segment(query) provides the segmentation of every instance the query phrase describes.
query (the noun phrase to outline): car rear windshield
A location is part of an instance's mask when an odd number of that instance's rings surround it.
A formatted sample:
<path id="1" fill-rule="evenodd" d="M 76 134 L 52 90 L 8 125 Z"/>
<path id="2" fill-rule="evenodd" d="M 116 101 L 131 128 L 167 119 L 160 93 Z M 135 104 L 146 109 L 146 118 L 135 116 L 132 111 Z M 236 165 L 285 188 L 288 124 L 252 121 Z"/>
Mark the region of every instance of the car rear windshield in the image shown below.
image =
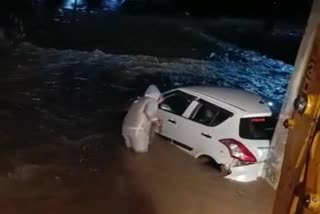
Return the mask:
<path id="1" fill-rule="evenodd" d="M 275 117 L 253 117 L 249 118 L 242 118 L 240 121 L 240 137 L 245 139 L 260 140 L 271 140 L 274 132 L 277 120 Z"/>

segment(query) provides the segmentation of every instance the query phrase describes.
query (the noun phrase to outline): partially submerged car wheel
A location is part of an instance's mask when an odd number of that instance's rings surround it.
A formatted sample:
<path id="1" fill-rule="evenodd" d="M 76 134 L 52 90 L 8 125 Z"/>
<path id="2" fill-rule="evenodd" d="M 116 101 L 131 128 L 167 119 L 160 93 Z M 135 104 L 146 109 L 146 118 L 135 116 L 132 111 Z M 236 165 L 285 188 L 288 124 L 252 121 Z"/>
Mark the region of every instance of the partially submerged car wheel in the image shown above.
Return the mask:
<path id="1" fill-rule="evenodd" d="M 222 175 L 225 176 L 229 175 L 231 172 L 230 167 L 229 169 L 226 165 L 222 164 L 219 164 L 219 170 Z"/>
<path id="2" fill-rule="evenodd" d="M 231 171 L 226 165 L 222 164 L 218 164 L 212 157 L 205 155 L 201 155 L 201 156 L 197 158 L 197 162 L 202 165 L 204 165 L 217 170 L 221 173 L 222 176 L 225 176 L 231 173 Z"/>
<path id="3" fill-rule="evenodd" d="M 197 158 L 197 162 L 202 165 L 208 164 L 209 162 L 214 161 L 211 157 L 204 155 L 201 156 Z"/>

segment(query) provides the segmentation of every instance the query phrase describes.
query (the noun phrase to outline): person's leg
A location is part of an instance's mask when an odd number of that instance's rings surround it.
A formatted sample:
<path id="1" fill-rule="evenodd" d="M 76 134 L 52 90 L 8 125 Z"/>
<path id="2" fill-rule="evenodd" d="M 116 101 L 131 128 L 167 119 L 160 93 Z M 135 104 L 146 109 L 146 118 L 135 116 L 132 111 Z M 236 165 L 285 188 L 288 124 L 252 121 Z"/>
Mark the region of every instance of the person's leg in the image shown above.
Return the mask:
<path id="1" fill-rule="evenodd" d="M 126 147 L 129 149 L 131 148 L 132 144 L 132 143 L 130 138 L 131 137 L 126 134 L 123 135 Z"/>
<path id="2" fill-rule="evenodd" d="M 156 127 L 153 123 L 152 126 L 151 125 L 149 136 L 150 136 L 149 139 L 150 137 L 149 144 L 153 144 L 152 143 L 156 134 Z"/>
<path id="3" fill-rule="evenodd" d="M 141 131 L 139 131 L 132 139 L 132 146 L 135 152 L 140 153 L 144 153 L 148 152 L 148 149 L 150 141 L 149 135 Z"/>

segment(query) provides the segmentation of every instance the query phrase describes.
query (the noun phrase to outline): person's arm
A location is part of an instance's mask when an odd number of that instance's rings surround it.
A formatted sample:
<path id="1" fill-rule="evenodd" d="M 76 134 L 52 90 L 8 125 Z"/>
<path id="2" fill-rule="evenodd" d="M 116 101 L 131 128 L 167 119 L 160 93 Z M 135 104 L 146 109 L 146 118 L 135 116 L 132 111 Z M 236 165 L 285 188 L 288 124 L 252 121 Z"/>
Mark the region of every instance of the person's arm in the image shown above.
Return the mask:
<path id="1" fill-rule="evenodd" d="M 149 121 L 154 122 L 158 121 L 160 119 L 157 116 L 158 107 L 158 103 L 155 101 L 150 101 L 145 107 L 144 112 L 147 117 Z"/>

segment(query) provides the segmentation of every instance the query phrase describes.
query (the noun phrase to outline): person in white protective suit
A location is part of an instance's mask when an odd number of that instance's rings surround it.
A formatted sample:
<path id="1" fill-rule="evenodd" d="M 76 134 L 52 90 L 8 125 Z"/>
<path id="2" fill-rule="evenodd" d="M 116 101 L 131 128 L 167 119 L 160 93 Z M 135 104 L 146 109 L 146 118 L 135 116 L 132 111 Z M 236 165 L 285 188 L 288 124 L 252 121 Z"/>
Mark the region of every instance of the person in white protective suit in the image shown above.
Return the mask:
<path id="1" fill-rule="evenodd" d="M 150 133 L 152 124 L 160 125 L 160 121 L 158 117 L 157 118 L 158 104 L 163 100 L 159 89 L 154 85 L 149 86 L 144 95 L 145 96 L 140 98 L 133 103 L 124 119 L 122 129 L 122 134 L 124 138 L 125 142 L 127 148 L 132 148 L 135 152 L 139 153 L 143 153 L 148 152 L 148 148 L 150 143 Z"/>

